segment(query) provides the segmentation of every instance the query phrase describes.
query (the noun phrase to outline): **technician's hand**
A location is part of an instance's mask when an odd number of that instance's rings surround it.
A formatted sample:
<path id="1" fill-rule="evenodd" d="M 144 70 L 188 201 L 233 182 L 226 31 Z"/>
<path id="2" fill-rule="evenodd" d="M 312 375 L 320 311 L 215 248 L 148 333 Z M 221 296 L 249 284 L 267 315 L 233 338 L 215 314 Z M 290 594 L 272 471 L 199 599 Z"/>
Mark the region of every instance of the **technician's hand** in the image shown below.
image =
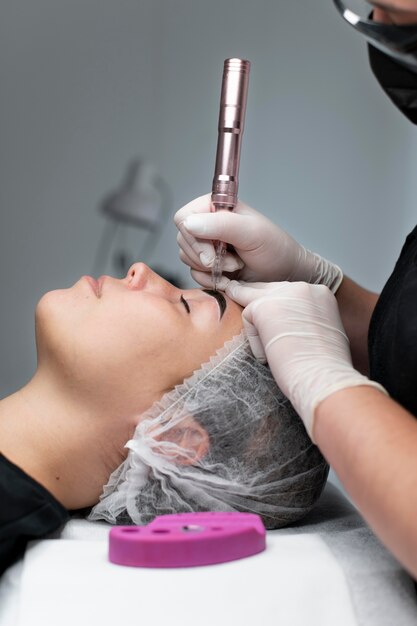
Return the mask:
<path id="1" fill-rule="evenodd" d="M 223 266 L 224 276 L 218 287 L 224 290 L 230 279 L 235 278 L 251 282 L 256 281 L 301 281 L 325 284 L 335 292 L 342 281 L 343 275 L 340 268 L 306 249 L 285 232 L 261 214 L 240 201 L 233 212 L 223 211 L 210 213 L 211 199 L 209 194 L 194 200 L 179 210 L 173 218 L 179 231 L 177 238 L 180 249 L 180 259 L 191 267 L 192 277 L 204 287 L 212 287 L 211 270 L 214 259 L 214 248 L 211 240 L 221 240 L 233 246 L 233 250 L 226 253 Z"/>
<path id="2" fill-rule="evenodd" d="M 327 287 L 300 282 L 266 283 L 248 284 L 231 281 L 226 288 L 226 294 L 244 307 L 243 322 L 254 355 L 261 360 L 267 360 L 278 386 L 289 399 L 302 419 L 310 436 L 314 440 L 314 412 L 319 403 L 332 393 L 345 388 L 361 385 L 375 386 L 385 392 L 383 388 L 355 370 L 352 365 L 348 339 L 341 321 L 336 299 Z"/>

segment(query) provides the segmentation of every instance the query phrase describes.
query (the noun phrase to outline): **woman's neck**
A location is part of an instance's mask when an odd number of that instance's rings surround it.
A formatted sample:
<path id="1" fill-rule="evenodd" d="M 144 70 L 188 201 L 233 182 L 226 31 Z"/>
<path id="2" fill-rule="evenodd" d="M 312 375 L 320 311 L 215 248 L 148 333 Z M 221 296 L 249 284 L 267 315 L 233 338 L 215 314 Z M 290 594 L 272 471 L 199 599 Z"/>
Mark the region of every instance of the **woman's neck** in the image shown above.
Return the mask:
<path id="1" fill-rule="evenodd" d="M 0 401 L 0 452 L 46 488 L 59 501 L 69 510 L 91 506 L 97 501 L 111 472 L 118 467 L 125 457 L 124 445 L 132 436 L 134 429 L 133 420 L 116 415 L 103 415 L 102 408 L 91 406 L 79 400 L 75 389 L 67 391 L 61 387 L 46 373 L 38 371 L 32 380 L 22 389 Z"/>

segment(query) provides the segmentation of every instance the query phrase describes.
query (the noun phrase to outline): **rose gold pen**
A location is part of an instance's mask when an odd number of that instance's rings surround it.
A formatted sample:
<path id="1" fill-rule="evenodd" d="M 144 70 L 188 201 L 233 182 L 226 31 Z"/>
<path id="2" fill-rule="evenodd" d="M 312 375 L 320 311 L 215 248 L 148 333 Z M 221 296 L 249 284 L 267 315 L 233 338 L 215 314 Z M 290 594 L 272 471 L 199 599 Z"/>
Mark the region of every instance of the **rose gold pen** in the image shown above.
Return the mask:
<path id="1" fill-rule="evenodd" d="M 211 211 L 226 210 L 233 210 L 237 203 L 239 169 L 242 137 L 244 129 L 250 67 L 250 61 L 235 58 L 225 60 L 224 67 L 221 92 L 215 172 L 212 185 L 211 206 Z M 215 253 L 215 259 L 212 269 L 212 279 L 215 291 L 222 275 L 223 258 L 226 252 L 226 244 L 221 241 L 214 241 Z"/>

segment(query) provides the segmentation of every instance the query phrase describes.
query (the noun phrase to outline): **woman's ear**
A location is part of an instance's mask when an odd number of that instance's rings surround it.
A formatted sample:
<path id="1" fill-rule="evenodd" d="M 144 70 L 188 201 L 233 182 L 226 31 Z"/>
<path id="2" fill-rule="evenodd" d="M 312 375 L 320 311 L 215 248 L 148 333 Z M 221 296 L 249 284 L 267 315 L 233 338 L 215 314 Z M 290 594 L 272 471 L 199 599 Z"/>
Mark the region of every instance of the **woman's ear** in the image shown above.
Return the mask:
<path id="1" fill-rule="evenodd" d="M 188 416 L 187 418 L 181 421 L 181 425 L 175 426 L 163 435 L 163 439 L 171 441 L 188 453 L 186 454 L 174 454 L 172 458 L 176 462 L 182 465 L 193 465 L 205 457 L 209 450 L 210 443 L 208 433 L 192 416 Z"/>

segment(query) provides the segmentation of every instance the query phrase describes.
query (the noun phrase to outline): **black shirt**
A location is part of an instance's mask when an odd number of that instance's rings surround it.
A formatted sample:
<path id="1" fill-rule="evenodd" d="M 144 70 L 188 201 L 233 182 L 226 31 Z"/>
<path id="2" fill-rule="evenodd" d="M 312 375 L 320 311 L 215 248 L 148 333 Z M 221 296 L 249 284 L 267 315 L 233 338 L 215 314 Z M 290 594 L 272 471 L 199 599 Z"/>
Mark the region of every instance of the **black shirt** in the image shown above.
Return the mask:
<path id="1" fill-rule="evenodd" d="M 69 513 L 48 491 L 0 453 L 0 576 L 9 565 L 10 565 L 22 555 L 28 541 L 40 538 L 58 528 L 69 519 Z"/>
<path id="2" fill-rule="evenodd" d="M 370 377 L 384 386 L 392 398 L 417 417 L 417 225 L 407 238 L 395 267 L 379 298 L 371 320 L 368 339 L 369 345 Z"/>

